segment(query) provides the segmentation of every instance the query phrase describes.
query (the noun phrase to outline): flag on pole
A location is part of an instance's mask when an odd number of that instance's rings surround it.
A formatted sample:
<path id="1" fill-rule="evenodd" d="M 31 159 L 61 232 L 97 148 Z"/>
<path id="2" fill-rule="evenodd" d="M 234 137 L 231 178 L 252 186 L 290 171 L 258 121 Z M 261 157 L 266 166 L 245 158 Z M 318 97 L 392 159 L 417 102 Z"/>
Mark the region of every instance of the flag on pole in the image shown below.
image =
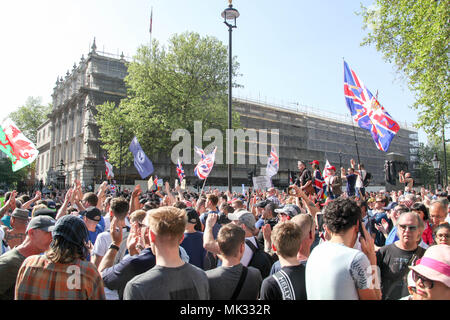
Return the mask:
<path id="1" fill-rule="evenodd" d="M 152 32 L 152 21 L 153 11 L 153 7 L 151 7 L 150 23 L 149 31 L 151 35 Z"/>
<path id="2" fill-rule="evenodd" d="M 107 161 L 106 157 L 104 157 L 105 164 L 106 168 L 105 173 L 108 181 L 108 179 L 110 179 L 114 178 L 113 168 L 111 164 Z"/>
<path id="3" fill-rule="evenodd" d="M 387 152 L 391 142 L 400 128 L 398 123 L 394 120 L 379 102 L 372 94 L 353 70 L 349 68 L 348 64 L 344 60 L 344 91 L 346 103 L 353 119 L 358 125 L 361 128 L 369 131 L 378 149 L 382 151 Z"/>
<path id="4" fill-rule="evenodd" d="M 324 190 L 325 182 L 319 169 L 316 169 L 313 174 L 313 178 L 314 182 L 313 186 L 317 195 L 317 198 L 320 199 L 324 199 Z"/>
<path id="5" fill-rule="evenodd" d="M 271 149 L 270 156 L 268 157 L 268 161 L 266 169 L 266 176 L 271 177 L 277 174 L 279 167 L 279 159 L 278 155 L 274 146 L 272 146 Z"/>
<path id="6" fill-rule="evenodd" d="M 33 142 L 32 142 L 27 138 L 24 135 L 17 127 L 13 121 L 9 117 L 0 124 L 0 150 L 8 156 L 12 162 L 12 170 L 15 172 L 32 163 L 37 157 L 39 152 Z"/>
<path id="7" fill-rule="evenodd" d="M 151 191 L 153 188 L 154 183 L 153 180 L 153 176 L 151 176 L 148 181 L 147 183 L 148 191 Z"/>
<path id="8" fill-rule="evenodd" d="M 324 168 L 323 175 L 324 180 L 327 181 L 327 179 L 330 175 L 329 168 L 331 168 L 332 167 L 328 160 L 329 159 L 326 159 L 326 163 Z"/>
<path id="9" fill-rule="evenodd" d="M 178 159 L 176 168 L 177 174 L 179 178 L 180 182 L 181 183 L 185 176 L 184 170 L 181 163 L 180 159 Z"/>
<path id="10" fill-rule="evenodd" d="M 144 179 L 151 174 L 154 170 L 152 162 L 150 161 L 143 151 L 136 137 L 134 137 L 130 144 L 129 149 L 133 154 L 134 158 L 134 164 L 142 179 Z"/>
<path id="11" fill-rule="evenodd" d="M 194 174 L 201 180 L 206 179 L 212 170 L 214 164 L 217 147 L 215 147 L 213 151 L 209 154 L 205 155 L 205 151 L 195 146 L 194 149 L 202 158 L 198 163 L 194 170 Z"/>

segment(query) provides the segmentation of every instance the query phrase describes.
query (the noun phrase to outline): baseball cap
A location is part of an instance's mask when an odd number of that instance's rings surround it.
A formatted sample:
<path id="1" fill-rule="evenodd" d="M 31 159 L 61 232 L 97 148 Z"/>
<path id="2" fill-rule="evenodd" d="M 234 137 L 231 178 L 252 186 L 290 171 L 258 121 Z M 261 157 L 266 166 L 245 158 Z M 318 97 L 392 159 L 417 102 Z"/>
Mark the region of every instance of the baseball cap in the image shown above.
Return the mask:
<path id="1" fill-rule="evenodd" d="M 50 200 L 48 200 L 47 203 L 47 207 L 51 209 L 56 209 L 56 203 L 54 201 Z"/>
<path id="2" fill-rule="evenodd" d="M 287 215 L 291 217 L 293 217 L 298 214 L 296 209 L 295 208 L 291 206 L 285 205 L 284 207 L 277 209 L 275 209 L 275 212 Z"/>
<path id="3" fill-rule="evenodd" d="M 301 212 L 301 210 L 297 205 L 293 204 L 286 204 L 285 207 L 291 207 L 295 210 L 297 214 L 300 214 Z"/>
<path id="4" fill-rule="evenodd" d="M 184 209 L 186 211 L 188 223 L 195 224 L 197 224 L 199 220 L 200 222 L 199 216 L 197 212 L 194 208 L 190 207 L 188 207 Z"/>
<path id="5" fill-rule="evenodd" d="M 31 219 L 27 227 L 26 232 L 28 232 L 28 230 L 35 229 L 39 229 L 44 231 L 49 232 L 53 231 L 55 227 L 54 226 L 56 222 L 53 218 L 47 215 L 39 215 L 41 216 L 36 216 Z"/>
<path id="6" fill-rule="evenodd" d="M 256 220 L 254 216 L 251 212 L 243 210 L 228 214 L 228 219 L 232 221 L 238 221 L 242 224 L 243 224 L 248 228 L 254 231 L 255 227 Z"/>
<path id="7" fill-rule="evenodd" d="M 312 160 L 314 161 L 310 162 L 310 164 L 314 164 L 319 165 L 319 161 L 317 160 Z"/>
<path id="8" fill-rule="evenodd" d="M 335 166 L 331 166 L 326 169 L 336 171 L 336 167 Z"/>
<path id="9" fill-rule="evenodd" d="M 53 218 L 54 220 L 56 217 L 56 212 L 54 210 L 48 209 L 46 209 L 42 208 L 44 209 L 39 209 L 35 211 L 34 216 L 34 217 L 41 216 L 49 216 Z"/>
<path id="10" fill-rule="evenodd" d="M 15 208 L 11 215 L 12 217 L 23 220 L 28 220 L 29 218 L 29 214 L 28 210 L 21 209 L 19 208 Z"/>
<path id="11" fill-rule="evenodd" d="M 448 287 L 450 287 L 450 246 L 444 244 L 440 244 L 429 247 L 425 252 L 422 258 L 418 260 L 417 264 L 414 266 L 409 266 L 409 268 L 423 276 L 431 280 L 438 281 L 444 284 Z"/>
<path id="12" fill-rule="evenodd" d="M 78 246 L 82 246 L 89 241 L 89 236 L 87 228 L 84 222 L 79 218 L 72 215 L 66 215 L 56 221 L 54 228 L 52 232 L 53 237 L 60 236 L 66 240 Z"/>
<path id="13" fill-rule="evenodd" d="M 397 202 L 391 202 L 387 207 L 383 207 L 383 210 L 391 210 L 395 208 L 398 204 Z"/>
<path id="14" fill-rule="evenodd" d="M 254 205 L 257 207 L 263 208 L 264 207 L 270 202 L 266 200 L 261 200 L 259 201 Z"/>
<path id="15" fill-rule="evenodd" d="M 83 215 L 87 218 L 94 221 L 98 221 L 97 222 L 101 220 L 101 212 L 98 208 L 94 207 L 89 207 L 84 211 Z"/>

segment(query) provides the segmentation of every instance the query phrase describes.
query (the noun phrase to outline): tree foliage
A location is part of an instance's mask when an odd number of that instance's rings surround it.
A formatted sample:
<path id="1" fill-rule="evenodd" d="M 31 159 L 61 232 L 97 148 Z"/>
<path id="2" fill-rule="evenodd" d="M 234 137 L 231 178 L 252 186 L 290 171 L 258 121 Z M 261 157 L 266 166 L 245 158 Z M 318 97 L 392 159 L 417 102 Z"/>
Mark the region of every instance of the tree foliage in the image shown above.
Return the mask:
<path id="1" fill-rule="evenodd" d="M 418 153 L 418 164 L 417 177 L 422 185 L 431 186 L 435 185 L 436 177 L 435 172 L 432 163 L 435 153 L 440 161 L 441 179 L 442 184 L 444 184 L 445 180 L 444 152 L 442 142 L 435 138 L 430 138 L 427 144 L 421 143 L 419 144 Z M 450 168 L 450 150 L 446 147 L 446 152 L 447 168 Z"/>
<path id="2" fill-rule="evenodd" d="M 376 0 L 375 6 L 367 8 L 362 5 L 362 15 L 365 29 L 369 29 L 368 35 L 361 45 L 375 45 L 377 50 L 381 52 L 385 60 L 395 65 L 399 74 L 407 79 L 409 87 L 415 94 L 415 102 L 412 107 L 418 110 L 419 117 L 415 127 L 422 128 L 430 135 L 436 135 L 449 121 L 450 112 L 449 105 L 449 80 L 450 0 L 413 0 Z"/>
<path id="3" fill-rule="evenodd" d="M 120 140 L 119 127 L 122 123 L 124 129 L 123 138 L 123 164 L 131 164 L 132 156 L 128 149 L 131 139 L 136 136 L 146 154 L 153 159 L 158 155 L 166 155 L 179 141 L 171 141 L 172 132 L 177 129 L 185 129 L 193 135 L 194 121 L 203 121 L 203 132 L 210 128 L 216 128 L 225 133 L 227 126 L 227 116 L 228 61 L 227 48 L 218 39 L 209 36 L 203 37 L 196 33 L 187 32 L 180 35 L 173 35 L 169 41 L 167 48 L 161 47 L 155 39 L 151 47 L 141 45 L 128 68 L 128 74 L 125 80 L 127 87 L 127 97 L 121 101 L 119 107 L 110 102 L 97 106 L 98 113 L 96 117 L 101 140 L 110 160 L 117 165 L 120 157 Z M 233 79 L 237 76 L 238 63 L 234 57 L 233 64 Z M 239 115 L 233 112 L 233 126 L 239 126 Z"/>
<path id="4" fill-rule="evenodd" d="M 51 110 L 51 105 L 45 106 L 42 105 L 42 97 L 28 97 L 24 106 L 22 106 L 16 111 L 10 113 L 9 116 L 15 123 L 25 136 L 34 143 L 38 142 L 37 141 L 37 128 L 47 120 L 47 116 Z"/>
<path id="5" fill-rule="evenodd" d="M 27 166 L 15 172 L 12 171 L 11 162 L 10 158 L 2 158 L 0 161 L 0 188 L 11 189 L 16 187 L 22 183 L 27 179 L 28 174 L 35 162 L 31 166 Z"/>

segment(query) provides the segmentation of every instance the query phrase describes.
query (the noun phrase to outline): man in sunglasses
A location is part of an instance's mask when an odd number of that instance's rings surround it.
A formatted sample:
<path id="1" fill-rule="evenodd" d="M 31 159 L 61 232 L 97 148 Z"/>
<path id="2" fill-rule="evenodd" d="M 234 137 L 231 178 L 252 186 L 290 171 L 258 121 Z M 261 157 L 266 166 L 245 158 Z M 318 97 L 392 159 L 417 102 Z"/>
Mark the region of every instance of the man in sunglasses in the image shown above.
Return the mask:
<path id="1" fill-rule="evenodd" d="M 406 279 L 409 269 L 407 267 L 413 265 L 414 261 L 422 257 L 425 251 L 422 247 L 418 246 L 424 226 L 422 220 L 416 213 L 407 211 L 401 214 L 397 221 L 397 233 L 399 240 L 389 245 L 380 248 L 377 254 L 377 264 L 380 269 L 381 275 L 381 286 L 383 299 L 396 300 L 408 295 L 407 279 Z"/>

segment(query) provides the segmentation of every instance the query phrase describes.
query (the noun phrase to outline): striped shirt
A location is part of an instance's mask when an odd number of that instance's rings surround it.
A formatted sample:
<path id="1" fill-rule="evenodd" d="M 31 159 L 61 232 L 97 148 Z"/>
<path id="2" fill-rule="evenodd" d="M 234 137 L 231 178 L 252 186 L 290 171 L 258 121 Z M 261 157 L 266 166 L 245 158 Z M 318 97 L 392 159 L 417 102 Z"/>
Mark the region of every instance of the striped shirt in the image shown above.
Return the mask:
<path id="1" fill-rule="evenodd" d="M 78 259 L 72 264 L 53 263 L 44 255 L 34 255 L 27 258 L 23 263 L 18 273 L 16 282 L 15 297 L 16 300 L 105 300 L 104 286 L 101 276 L 94 264 L 88 261 Z"/>

